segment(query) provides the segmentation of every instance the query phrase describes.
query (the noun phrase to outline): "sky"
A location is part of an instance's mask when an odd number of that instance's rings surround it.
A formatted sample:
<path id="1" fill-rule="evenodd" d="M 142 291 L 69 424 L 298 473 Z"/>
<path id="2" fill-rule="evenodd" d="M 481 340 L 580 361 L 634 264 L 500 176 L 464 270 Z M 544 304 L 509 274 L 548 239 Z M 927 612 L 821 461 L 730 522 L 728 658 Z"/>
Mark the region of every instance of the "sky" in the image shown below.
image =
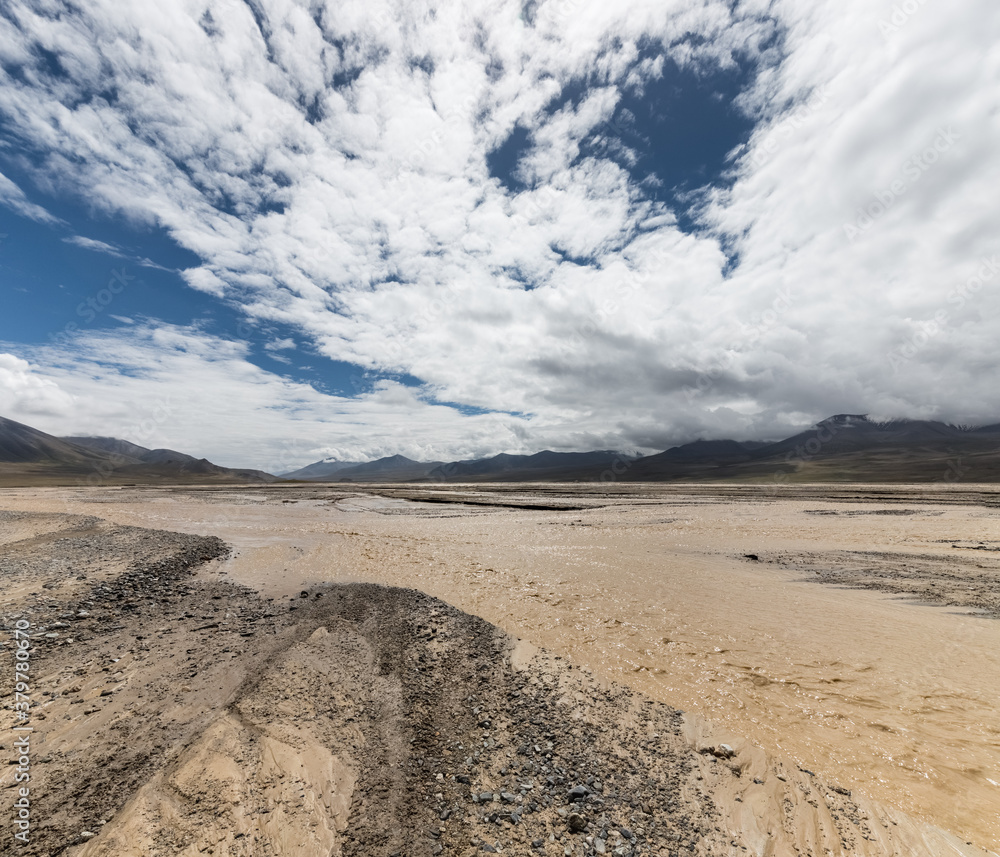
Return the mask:
<path id="1" fill-rule="evenodd" d="M 322 458 L 366 460 L 396 453 L 428 461 L 555 449 L 651 452 L 700 438 L 773 439 L 839 412 L 992 424 L 1000 418 L 997 348 L 1000 336 L 1000 8 L 994 0 L 654 0 L 436 3 L 374 0 L 184 0 L 161 5 L 129 0 L 7 0 L 0 9 L 0 414 L 57 435 L 103 435 L 207 457 L 216 463 L 282 472 Z"/>

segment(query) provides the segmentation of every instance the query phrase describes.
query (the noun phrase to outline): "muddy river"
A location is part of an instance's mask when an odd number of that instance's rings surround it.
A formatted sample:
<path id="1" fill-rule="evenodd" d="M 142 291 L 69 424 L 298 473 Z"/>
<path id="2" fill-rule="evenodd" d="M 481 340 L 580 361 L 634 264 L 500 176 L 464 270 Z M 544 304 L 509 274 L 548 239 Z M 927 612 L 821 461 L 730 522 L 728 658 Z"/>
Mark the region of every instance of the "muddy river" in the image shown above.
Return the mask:
<path id="1" fill-rule="evenodd" d="M 1000 852 L 1000 620 L 977 608 L 936 603 L 919 595 L 940 584 L 924 576 L 913 597 L 900 592 L 898 584 L 926 566 L 955 591 L 994 592 L 1000 567 L 1000 494 L 995 487 L 948 489 L 789 488 L 780 492 L 676 486 L 613 489 L 452 486 L 441 488 L 271 487 L 244 489 L 11 489 L 0 492 L 0 508 L 94 514 L 115 522 L 221 536 L 237 553 L 214 571 L 282 599 L 317 581 L 365 580 L 418 588 L 681 709 L 702 714 L 735 739 L 749 741 L 841 785 L 944 828 L 980 846 Z M 892 591 L 849 588 L 828 580 L 847 561 Z"/>

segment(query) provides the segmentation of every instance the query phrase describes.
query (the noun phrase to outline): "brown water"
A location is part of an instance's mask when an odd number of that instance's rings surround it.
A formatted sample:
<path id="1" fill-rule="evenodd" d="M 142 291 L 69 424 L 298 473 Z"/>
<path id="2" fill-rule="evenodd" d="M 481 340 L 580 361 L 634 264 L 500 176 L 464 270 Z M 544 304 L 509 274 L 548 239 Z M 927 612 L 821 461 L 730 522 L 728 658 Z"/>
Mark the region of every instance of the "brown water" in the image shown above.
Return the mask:
<path id="1" fill-rule="evenodd" d="M 1000 843 L 1000 621 L 869 592 L 841 589 L 801 580 L 802 574 L 743 559 L 745 553 L 852 550 L 952 555 L 951 542 L 1000 539 L 1000 509 L 958 502 L 942 492 L 941 502 L 916 502 L 912 516 L 809 515 L 807 509 L 865 510 L 864 496 L 833 502 L 794 494 L 771 501 L 677 487 L 613 498 L 575 498 L 594 507 L 575 511 L 535 511 L 423 503 L 359 493 L 335 502 L 318 499 L 283 504 L 280 499 L 318 493 L 290 489 L 233 490 L 202 495 L 145 491 L 93 493 L 33 490 L 0 492 L 0 507 L 90 513 L 123 523 L 219 535 L 239 549 L 224 569 L 230 578 L 282 597 L 321 580 L 368 580 L 419 588 L 666 702 L 705 715 L 719 726 L 847 787 L 997 851 Z"/>

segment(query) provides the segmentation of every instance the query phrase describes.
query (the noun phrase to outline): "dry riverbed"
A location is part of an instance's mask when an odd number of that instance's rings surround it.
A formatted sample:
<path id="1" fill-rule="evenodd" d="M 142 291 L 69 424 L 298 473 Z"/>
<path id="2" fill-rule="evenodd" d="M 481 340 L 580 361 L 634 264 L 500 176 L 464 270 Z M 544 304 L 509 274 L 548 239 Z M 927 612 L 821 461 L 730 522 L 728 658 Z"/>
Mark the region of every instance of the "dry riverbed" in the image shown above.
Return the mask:
<path id="1" fill-rule="evenodd" d="M 1000 743 L 994 717 L 1000 673 L 996 610 L 996 494 L 851 493 L 833 498 L 793 488 L 783 497 L 749 495 L 742 489 L 501 490 L 268 486 L 264 490 L 19 490 L 0 494 L 0 553 L 4 625 L 29 616 L 35 632 L 33 845 L 22 854 L 483 854 L 974 854 L 997 847 Z"/>

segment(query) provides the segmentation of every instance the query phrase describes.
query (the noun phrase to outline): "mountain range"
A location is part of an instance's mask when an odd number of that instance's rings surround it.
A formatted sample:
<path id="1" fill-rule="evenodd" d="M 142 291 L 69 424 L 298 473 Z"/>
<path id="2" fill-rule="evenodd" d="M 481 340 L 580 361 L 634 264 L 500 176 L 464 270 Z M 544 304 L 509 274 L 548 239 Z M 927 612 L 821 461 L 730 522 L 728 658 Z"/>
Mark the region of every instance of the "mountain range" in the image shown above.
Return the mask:
<path id="1" fill-rule="evenodd" d="M 277 478 L 258 470 L 225 468 L 196 457 L 168 449 L 149 449 L 124 440 L 107 437 L 56 437 L 0 416 L 0 486 L 60 484 L 98 485 L 105 484 L 168 484 L 174 482 L 274 482 Z"/>
<path id="2" fill-rule="evenodd" d="M 302 468 L 282 475 L 284 479 L 312 481 L 362 482 L 385 482 L 414 481 L 424 479 L 443 462 L 427 462 L 416 461 L 401 455 L 394 455 L 369 462 L 354 462 L 325 459 Z"/>
<path id="3" fill-rule="evenodd" d="M 699 440 L 643 457 L 613 451 L 569 452 L 542 451 L 533 455 L 500 454 L 492 457 L 444 463 L 415 461 L 398 456 L 363 464 L 326 461 L 286 474 L 282 478 L 315 481 L 410 481 L 439 482 L 610 481 L 896 482 L 1000 482 L 1000 423 L 973 428 L 922 420 L 874 420 L 859 414 L 839 414 L 824 420 L 807 430 L 778 441 Z"/>
<path id="4" fill-rule="evenodd" d="M 584 452 L 541 451 L 532 455 L 499 454 L 491 457 L 450 462 L 416 461 L 399 454 L 368 462 L 324 459 L 279 477 L 291 481 L 380 483 L 391 482 L 512 482 L 653 481 L 826 482 L 1000 482 L 1000 423 L 972 428 L 925 420 L 874 420 L 859 414 L 840 414 L 821 421 L 811 428 L 779 441 L 697 440 L 647 457 L 607 450 Z M 0 416 L 0 485 L 65 484 L 164 484 L 172 482 L 274 482 L 280 478 L 258 470 L 226 468 L 170 449 L 149 449 L 124 440 L 107 437 L 56 437 Z"/>

